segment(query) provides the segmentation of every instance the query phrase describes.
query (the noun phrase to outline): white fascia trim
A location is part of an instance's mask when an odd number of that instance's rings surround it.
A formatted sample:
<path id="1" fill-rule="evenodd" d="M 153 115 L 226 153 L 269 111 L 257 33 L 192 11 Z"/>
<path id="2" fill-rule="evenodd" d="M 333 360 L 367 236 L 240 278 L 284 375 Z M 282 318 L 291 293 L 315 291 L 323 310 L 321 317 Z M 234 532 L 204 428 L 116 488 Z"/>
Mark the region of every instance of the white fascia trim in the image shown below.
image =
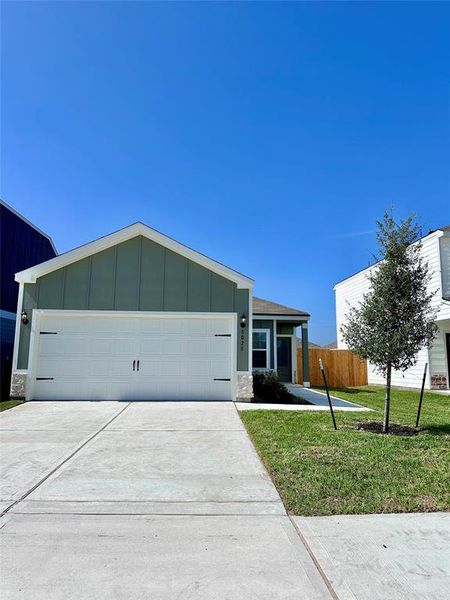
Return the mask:
<path id="1" fill-rule="evenodd" d="M 35 283 L 37 278 L 73 263 L 135 237 L 141 235 L 182 256 L 199 264 L 223 277 L 236 283 L 238 288 L 247 289 L 252 289 L 254 284 L 252 279 L 200 253 L 141 223 L 136 223 L 79 247 L 23 271 L 16 273 L 15 280 L 20 283 Z"/>
<path id="2" fill-rule="evenodd" d="M 448 314 L 440 315 L 438 314 L 435 319 L 435 322 L 449 321 L 449 317 Z M 443 303 L 442 301 L 442 306 L 448 306 L 448 305 L 450 301 L 444 301 Z"/>
<path id="3" fill-rule="evenodd" d="M 360 276 L 369 272 L 381 262 L 380 260 L 371 265 L 349 276 L 345 279 L 338 281 L 333 287 L 333 291 L 336 291 L 341 286 L 348 283 L 352 279 Z M 428 237 L 433 237 L 437 239 L 443 236 L 450 235 L 450 232 L 446 232 L 442 230 L 437 230 L 427 235 L 422 237 L 411 245 L 417 244 L 423 240 Z"/>
<path id="4" fill-rule="evenodd" d="M 53 309 L 33 309 L 33 314 L 38 316 L 49 315 L 73 317 L 82 316 L 88 318 L 111 317 L 116 318 L 120 317 L 141 318 L 181 318 L 185 319 L 194 318 L 211 318 L 209 319 L 222 318 L 232 319 L 237 322 L 237 317 L 236 313 L 230 312 L 198 312 L 160 311 L 137 311 L 93 310 L 75 310 Z"/>
<path id="5" fill-rule="evenodd" d="M 44 237 L 49 241 L 55 254 L 59 254 L 58 253 L 51 237 L 27 219 L 7 203 L 3 200 L 0 199 L 0 204 L 4 205 L 6 208 L 32 228 Z"/>
<path id="6" fill-rule="evenodd" d="M 253 314 L 252 316 L 253 320 L 267 320 L 274 321 L 272 320 L 280 321 L 299 322 L 299 324 L 309 321 L 310 317 L 308 316 L 285 316 L 283 315 L 279 316 L 275 315 L 271 315 Z"/>

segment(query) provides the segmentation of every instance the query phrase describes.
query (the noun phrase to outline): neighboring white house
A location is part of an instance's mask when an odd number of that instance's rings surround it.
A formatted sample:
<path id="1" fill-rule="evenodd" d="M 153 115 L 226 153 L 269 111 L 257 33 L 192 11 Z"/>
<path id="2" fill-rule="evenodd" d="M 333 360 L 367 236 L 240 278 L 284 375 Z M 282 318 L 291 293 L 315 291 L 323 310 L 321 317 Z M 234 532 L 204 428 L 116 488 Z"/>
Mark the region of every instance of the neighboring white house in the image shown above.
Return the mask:
<path id="1" fill-rule="evenodd" d="M 434 297 L 434 305 L 439 308 L 436 320 L 439 330 L 438 334 L 431 348 L 423 348 L 419 353 L 416 365 L 404 372 L 393 371 L 392 384 L 398 386 L 417 388 L 421 386 L 425 363 L 429 365 L 425 385 L 426 389 L 449 389 L 450 379 L 450 226 L 444 226 L 430 233 L 422 238 L 422 255 L 429 265 L 432 275 L 429 285 L 429 291 L 436 291 Z M 338 348 L 343 349 L 347 347 L 342 338 L 341 327 L 345 323 L 350 307 L 357 305 L 362 301 L 363 295 L 369 291 L 369 282 L 368 275 L 377 265 L 372 265 L 335 285 L 337 333 Z M 368 384 L 383 384 L 385 379 L 368 363 Z"/>

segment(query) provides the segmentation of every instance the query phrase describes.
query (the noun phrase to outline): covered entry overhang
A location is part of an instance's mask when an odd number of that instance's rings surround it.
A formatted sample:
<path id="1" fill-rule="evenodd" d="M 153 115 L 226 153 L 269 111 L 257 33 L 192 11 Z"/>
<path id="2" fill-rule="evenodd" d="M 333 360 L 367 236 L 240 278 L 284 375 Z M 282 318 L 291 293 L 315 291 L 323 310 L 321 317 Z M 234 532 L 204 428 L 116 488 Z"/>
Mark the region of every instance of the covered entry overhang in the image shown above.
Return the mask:
<path id="1" fill-rule="evenodd" d="M 253 301 L 252 366 L 253 370 L 273 370 L 277 372 L 281 380 L 286 383 L 301 383 L 306 387 L 310 387 L 309 376 L 308 329 L 309 313 L 266 300 L 254 296 Z M 297 362 L 298 333 L 301 328 L 301 340 L 303 368 L 303 381 L 298 381 Z"/>

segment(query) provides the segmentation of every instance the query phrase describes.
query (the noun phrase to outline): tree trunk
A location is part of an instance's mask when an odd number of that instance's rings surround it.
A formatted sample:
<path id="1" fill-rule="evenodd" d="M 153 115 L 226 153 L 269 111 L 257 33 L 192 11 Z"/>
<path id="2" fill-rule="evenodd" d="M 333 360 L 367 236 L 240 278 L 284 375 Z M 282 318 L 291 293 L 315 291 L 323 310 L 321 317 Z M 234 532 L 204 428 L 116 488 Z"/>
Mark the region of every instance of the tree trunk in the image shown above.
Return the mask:
<path id="1" fill-rule="evenodd" d="M 389 427 L 390 406 L 391 394 L 391 365 L 392 364 L 388 363 L 387 368 L 386 386 L 385 405 L 384 414 L 383 429 L 383 433 L 388 433 Z"/>

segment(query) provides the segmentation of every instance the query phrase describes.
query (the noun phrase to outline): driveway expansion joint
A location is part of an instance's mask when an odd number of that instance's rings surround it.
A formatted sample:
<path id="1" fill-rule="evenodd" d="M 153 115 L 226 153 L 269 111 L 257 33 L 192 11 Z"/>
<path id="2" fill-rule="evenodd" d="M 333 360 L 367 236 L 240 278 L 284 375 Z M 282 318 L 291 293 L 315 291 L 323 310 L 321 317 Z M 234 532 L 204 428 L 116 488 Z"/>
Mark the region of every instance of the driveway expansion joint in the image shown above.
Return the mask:
<path id="1" fill-rule="evenodd" d="M 312 550 L 305 537 L 302 533 L 298 525 L 292 517 L 292 516 L 288 514 L 288 517 L 302 543 L 309 555 L 332 597 L 335 600 L 340 600 L 340 599 L 333 587 L 331 582 L 325 573 L 319 561 Z"/>
<path id="2" fill-rule="evenodd" d="M 81 450 L 103 431 L 117 418 L 127 409 L 130 404 L 129 402 L 124 407 L 80 445 L 72 452 L 61 461 L 42 478 L 28 490 L 18 499 L 16 500 L 0 513 L 0 518 L 8 513 L 16 506 L 25 499 L 46 481 L 50 477 L 60 469 L 65 464 L 70 460 Z"/>

